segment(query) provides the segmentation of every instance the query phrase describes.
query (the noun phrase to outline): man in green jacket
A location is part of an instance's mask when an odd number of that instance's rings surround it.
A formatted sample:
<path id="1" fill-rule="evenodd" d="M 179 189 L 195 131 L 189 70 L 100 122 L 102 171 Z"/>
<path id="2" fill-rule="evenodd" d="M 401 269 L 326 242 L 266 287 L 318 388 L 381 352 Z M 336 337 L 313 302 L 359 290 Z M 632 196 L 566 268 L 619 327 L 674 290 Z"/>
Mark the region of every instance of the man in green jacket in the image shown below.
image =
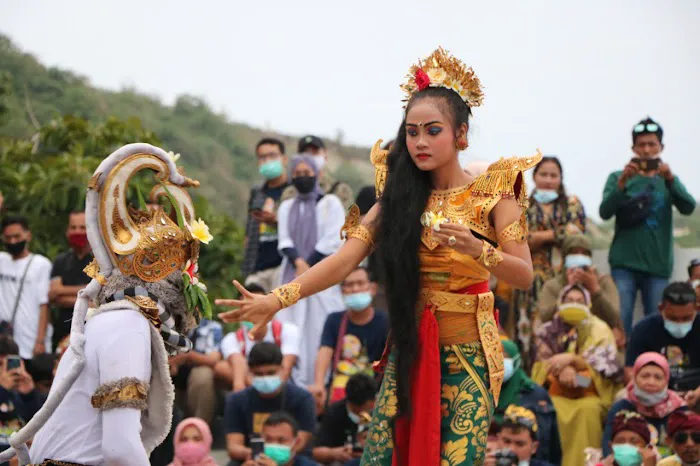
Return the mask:
<path id="1" fill-rule="evenodd" d="M 673 269 L 673 205 L 684 215 L 690 215 L 695 207 L 695 200 L 671 170 L 670 165 L 659 157 L 663 149 L 663 131 L 660 125 L 648 117 L 634 126 L 632 133 L 634 157 L 626 164 L 624 170 L 611 173 L 606 183 L 599 212 L 603 221 L 616 216 L 615 235 L 609 253 L 611 272 L 620 296 L 620 305 L 625 332 L 629 335 L 632 329 L 634 308 L 637 292 L 641 290 L 645 316 L 656 312 L 664 289 L 668 283 Z"/>

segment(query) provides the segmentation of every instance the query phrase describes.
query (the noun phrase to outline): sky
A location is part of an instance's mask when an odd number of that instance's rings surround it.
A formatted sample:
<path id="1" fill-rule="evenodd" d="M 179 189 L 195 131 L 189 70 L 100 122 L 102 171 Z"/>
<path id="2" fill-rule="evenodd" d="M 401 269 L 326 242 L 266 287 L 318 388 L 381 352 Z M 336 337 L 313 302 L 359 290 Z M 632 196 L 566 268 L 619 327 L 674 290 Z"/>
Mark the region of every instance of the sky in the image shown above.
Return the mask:
<path id="1" fill-rule="evenodd" d="M 584 1 L 532 0 L 504 0 L 496 2 L 387 0 L 336 2 L 310 0 L 242 2 L 236 1 L 122 0 L 116 3 L 81 0 L 7 0 L 0 2 L 0 31 L 47 65 L 61 67 L 88 77 L 95 86 L 115 90 L 131 87 L 171 103 L 182 93 L 202 97 L 217 111 L 225 112 L 231 120 L 296 135 L 312 133 L 333 139 L 342 131 L 344 142 L 367 146 L 394 137 L 402 118 L 402 93 L 398 87 L 411 64 L 441 45 L 474 68 L 485 88 L 485 105 L 474 110 L 469 147 L 462 160 L 497 160 L 500 156 L 531 155 L 537 150 L 562 158 L 566 189 L 581 198 L 589 214 L 595 219 L 608 173 L 622 168 L 631 156 L 631 127 L 648 114 L 665 128 L 663 158 L 696 197 L 700 197 L 700 179 L 695 159 L 699 155 L 692 139 L 700 124 L 700 0 L 592 0 Z"/>

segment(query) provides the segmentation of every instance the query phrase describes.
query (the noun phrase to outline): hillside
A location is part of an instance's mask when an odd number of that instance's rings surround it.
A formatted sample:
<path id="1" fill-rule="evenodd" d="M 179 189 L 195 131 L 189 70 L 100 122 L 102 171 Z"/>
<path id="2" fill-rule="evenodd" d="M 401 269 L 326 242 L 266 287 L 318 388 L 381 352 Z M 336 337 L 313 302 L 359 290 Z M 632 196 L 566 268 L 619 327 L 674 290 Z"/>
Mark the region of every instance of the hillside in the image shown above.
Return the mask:
<path id="1" fill-rule="evenodd" d="M 0 86 L 1 106 L 5 107 L 4 117 L 0 121 L 0 137 L 23 138 L 32 136 L 38 127 L 67 114 L 97 122 L 106 121 L 111 115 L 123 121 L 136 115 L 145 127 L 157 134 L 164 148 L 182 154 L 181 161 L 189 173 L 202 182 L 200 193 L 209 199 L 216 207 L 240 220 L 244 218 L 248 193 L 252 183 L 259 179 L 254 156 L 254 145 L 262 136 L 277 136 L 287 144 L 289 154 L 295 150 L 297 137 L 270 133 L 239 123 L 229 121 L 226 115 L 213 112 L 206 102 L 194 96 L 181 95 L 172 106 L 163 105 L 158 99 L 131 89 L 114 92 L 96 88 L 86 78 L 69 71 L 44 66 L 33 56 L 18 49 L 7 36 L 0 34 Z M 371 180 L 372 170 L 369 160 L 369 149 L 349 146 L 326 140 L 329 151 L 329 167 L 355 188 Z M 108 154 L 89 154 L 103 156 Z"/>

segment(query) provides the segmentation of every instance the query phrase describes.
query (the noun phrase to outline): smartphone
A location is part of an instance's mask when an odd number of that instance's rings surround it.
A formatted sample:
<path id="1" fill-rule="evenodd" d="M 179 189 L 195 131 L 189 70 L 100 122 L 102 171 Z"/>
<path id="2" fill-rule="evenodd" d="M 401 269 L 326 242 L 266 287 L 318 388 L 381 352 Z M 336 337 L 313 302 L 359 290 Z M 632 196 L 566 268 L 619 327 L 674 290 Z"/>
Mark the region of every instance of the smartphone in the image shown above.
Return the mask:
<path id="1" fill-rule="evenodd" d="M 19 356 L 15 355 L 11 355 L 6 357 L 6 370 L 9 371 L 19 369 L 21 366 L 21 359 Z"/>
<path id="2" fill-rule="evenodd" d="M 261 438 L 255 438 L 250 440 L 250 445 L 252 452 L 252 458 L 254 459 L 264 452 L 264 440 Z"/>
<path id="3" fill-rule="evenodd" d="M 589 377 L 584 376 L 577 374 L 575 379 L 576 381 L 576 386 L 579 387 L 583 388 L 587 388 L 591 385 L 592 379 Z"/>
<path id="4" fill-rule="evenodd" d="M 631 160 L 637 164 L 642 172 L 647 172 L 651 171 L 658 170 L 662 159 L 657 158 L 649 159 L 641 159 L 636 157 Z"/>

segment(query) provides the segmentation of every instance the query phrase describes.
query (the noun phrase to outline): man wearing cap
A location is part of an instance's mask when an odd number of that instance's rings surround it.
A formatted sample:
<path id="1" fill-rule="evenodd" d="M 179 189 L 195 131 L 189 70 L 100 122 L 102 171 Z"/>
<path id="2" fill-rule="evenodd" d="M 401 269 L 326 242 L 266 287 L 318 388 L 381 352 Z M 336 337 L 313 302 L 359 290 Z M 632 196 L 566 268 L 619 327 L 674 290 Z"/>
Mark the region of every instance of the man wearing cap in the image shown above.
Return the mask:
<path id="1" fill-rule="evenodd" d="M 322 190 L 327 194 L 334 194 L 340 199 L 345 209 L 348 209 L 353 202 L 354 198 L 352 188 L 346 183 L 334 180 L 325 169 L 328 159 L 326 148 L 321 138 L 311 135 L 307 135 L 300 139 L 298 145 L 298 153 L 310 155 L 313 159 L 316 165 L 317 170 L 320 174 L 319 179 L 319 183 Z M 290 199 L 296 196 L 297 192 L 295 186 L 289 186 L 284 192 L 282 196 L 282 200 Z"/>
<path id="2" fill-rule="evenodd" d="M 657 466 L 687 466 L 700 464 L 700 415 L 693 412 L 685 411 L 674 412 L 669 418 L 667 431 L 669 436 L 669 442 L 675 453 L 675 455 L 660 461 Z"/>
<path id="3" fill-rule="evenodd" d="M 533 458 L 539 446 L 538 437 L 538 426 L 535 414 L 531 411 L 523 407 L 515 405 L 511 405 L 506 410 L 498 436 L 501 448 L 509 449 L 518 456 L 519 465 L 536 466 L 552 466 L 551 463 Z M 487 455 L 485 466 L 496 464 L 492 455 Z"/>
<path id="4" fill-rule="evenodd" d="M 647 422 L 640 414 L 630 411 L 621 411 L 615 416 L 612 429 L 612 439 L 610 443 L 610 449 L 614 452 L 601 462 L 593 463 L 599 466 L 657 466 L 657 454 L 651 443 L 651 431 Z M 587 450 L 586 454 L 591 456 L 600 452 Z M 589 459 L 586 464 L 591 464 Z"/>

